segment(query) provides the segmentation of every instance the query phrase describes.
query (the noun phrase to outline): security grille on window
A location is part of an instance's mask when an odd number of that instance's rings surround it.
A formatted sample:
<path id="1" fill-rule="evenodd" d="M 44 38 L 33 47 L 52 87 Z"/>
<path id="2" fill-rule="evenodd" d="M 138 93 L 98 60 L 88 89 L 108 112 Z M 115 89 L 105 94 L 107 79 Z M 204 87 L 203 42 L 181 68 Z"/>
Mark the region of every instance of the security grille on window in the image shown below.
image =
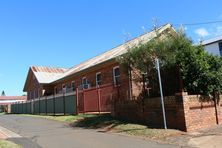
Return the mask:
<path id="1" fill-rule="evenodd" d="M 101 85 L 102 84 L 101 73 L 99 72 L 100 73 L 96 73 L 96 85 L 97 87 Z"/>
<path id="2" fill-rule="evenodd" d="M 88 89 L 90 87 L 88 83 L 88 81 L 85 76 L 83 79 L 82 77 L 82 88 L 84 89 Z"/>
<path id="3" fill-rule="evenodd" d="M 114 85 L 119 85 L 120 83 L 120 71 L 119 67 L 114 67 L 113 69 L 113 73 Z"/>

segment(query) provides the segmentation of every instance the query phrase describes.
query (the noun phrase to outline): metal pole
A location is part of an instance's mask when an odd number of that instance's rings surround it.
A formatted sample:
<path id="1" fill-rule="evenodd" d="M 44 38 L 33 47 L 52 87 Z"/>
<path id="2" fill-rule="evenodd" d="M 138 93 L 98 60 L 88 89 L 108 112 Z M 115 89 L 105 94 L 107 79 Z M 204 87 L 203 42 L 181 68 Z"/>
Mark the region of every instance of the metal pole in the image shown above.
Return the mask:
<path id="1" fill-rule="evenodd" d="M 65 116 L 66 114 L 66 108 L 65 97 L 65 93 L 63 89 L 63 111 Z"/>
<path id="2" fill-rule="evenodd" d="M 55 94 L 53 94 L 53 114 L 55 117 Z"/>
<path id="3" fill-rule="evenodd" d="M 157 58 L 155 59 L 156 63 L 156 67 L 158 72 L 159 83 L 161 98 L 161 102 L 163 115 L 164 121 L 164 128 L 167 129 L 166 119 L 165 110 L 163 96 L 162 85 L 160 71 L 159 63 L 159 59 Z"/>

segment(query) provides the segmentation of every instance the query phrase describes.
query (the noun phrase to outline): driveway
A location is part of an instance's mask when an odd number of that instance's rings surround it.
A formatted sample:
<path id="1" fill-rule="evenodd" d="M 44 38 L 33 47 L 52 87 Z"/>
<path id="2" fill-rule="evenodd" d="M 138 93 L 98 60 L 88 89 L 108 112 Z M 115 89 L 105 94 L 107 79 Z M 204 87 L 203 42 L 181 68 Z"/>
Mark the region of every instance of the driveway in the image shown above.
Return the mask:
<path id="1" fill-rule="evenodd" d="M 222 125 L 218 125 L 207 129 L 202 130 L 198 130 L 194 132 L 189 132 L 183 135 L 175 137 L 170 137 L 167 139 L 169 142 L 177 144 L 183 146 L 203 148 L 221 148 L 222 146 Z"/>
<path id="2" fill-rule="evenodd" d="M 46 148 L 102 148 L 146 148 L 150 147 L 153 148 L 177 148 L 178 146 L 157 143 L 153 141 L 145 140 L 138 138 L 116 134 L 100 132 L 95 130 L 76 128 L 69 127 L 69 126 L 62 122 L 54 121 L 41 118 L 37 118 L 28 116 L 10 115 L 0 115 L 0 126 L 20 135 L 22 137 L 8 138 L 8 139 L 18 144 L 23 145 L 24 148 L 37 148 L 41 147 Z"/>

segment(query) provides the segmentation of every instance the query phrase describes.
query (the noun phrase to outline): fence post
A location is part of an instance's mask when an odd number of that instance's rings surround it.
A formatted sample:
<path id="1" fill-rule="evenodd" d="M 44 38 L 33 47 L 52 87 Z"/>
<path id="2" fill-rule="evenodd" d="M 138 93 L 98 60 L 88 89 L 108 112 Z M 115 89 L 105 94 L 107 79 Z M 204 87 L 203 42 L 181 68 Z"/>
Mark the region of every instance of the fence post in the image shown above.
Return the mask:
<path id="1" fill-rule="evenodd" d="M 25 111 L 27 115 L 28 113 L 28 104 L 29 103 L 25 102 Z"/>
<path id="2" fill-rule="evenodd" d="M 100 93 L 100 89 L 97 89 L 98 99 L 98 110 L 100 115 L 101 108 L 99 107 L 101 107 L 100 104 L 100 98 L 101 100 L 100 96 L 101 97 Z"/>
<path id="3" fill-rule="evenodd" d="M 79 96 L 78 92 L 79 94 L 78 90 L 78 86 L 76 89 L 76 113 L 78 116 L 79 110 L 79 103 L 78 105 L 79 101 L 78 103 Z"/>
<path id="4" fill-rule="evenodd" d="M 53 111 L 55 117 L 55 95 L 53 93 Z"/>
<path id="5" fill-rule="evenodd" d="M 40 114 L 40 96 L 38 100 L 39 104 L 39 116 Z"/>
<path id="6" fill-rule="evenodd" d="M 19 106 L 17 102 L 16 106 L 17 110 L 17 115 L 19 112 Z"/>
<path id="7" fill-rule="evenodd" d="M 85 115 L 85 99 L 84 88 L 83 91 L 83 112 Z"/>
<path id="8" fill-rule="evenodd" d="M 63 111 L 65 116 L 66 114 L 66 110 L 65 105 L 66 107 L 65 102 L 66 104 L 65 99 L 65 94 L 63 89 Z"/>
<path id="9" fill-rule="evenodd" d="M 32 113 L 33 115 L 34 113 L 34 100 L 31 100 Z"/>
<path id="10" fill-rule="evenodd" d="M 47 116 L 47 95 L 45 98 L 45 113 Z"/>
<path id="11" fill-rule="evenodd" d="M 23 106 L 23 102 L 21 103 L 22 109 L 22 115 L 23 113 L 23 109 L 24 111 Z"/>

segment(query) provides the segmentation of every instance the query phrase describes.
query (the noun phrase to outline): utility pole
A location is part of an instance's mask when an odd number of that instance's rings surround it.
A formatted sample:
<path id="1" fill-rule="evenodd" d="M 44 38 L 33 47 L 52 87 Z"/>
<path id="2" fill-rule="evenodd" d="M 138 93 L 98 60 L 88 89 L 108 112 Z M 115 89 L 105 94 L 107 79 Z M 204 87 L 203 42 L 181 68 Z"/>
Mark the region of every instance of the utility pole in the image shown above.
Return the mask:
<path id="1" fill-rule="evenodd" d="M 166 119 L 165 110 L 164 102 L 163 97 L 162 85 L 160 72 L 159 59 L 157 58 L 155 59 L 156 65 L 156 66 L 158 73 L 159 84 L 161 97 L 161 102 L 163 115 L 164 123 L 164 128 L 167 129 Z"/>

